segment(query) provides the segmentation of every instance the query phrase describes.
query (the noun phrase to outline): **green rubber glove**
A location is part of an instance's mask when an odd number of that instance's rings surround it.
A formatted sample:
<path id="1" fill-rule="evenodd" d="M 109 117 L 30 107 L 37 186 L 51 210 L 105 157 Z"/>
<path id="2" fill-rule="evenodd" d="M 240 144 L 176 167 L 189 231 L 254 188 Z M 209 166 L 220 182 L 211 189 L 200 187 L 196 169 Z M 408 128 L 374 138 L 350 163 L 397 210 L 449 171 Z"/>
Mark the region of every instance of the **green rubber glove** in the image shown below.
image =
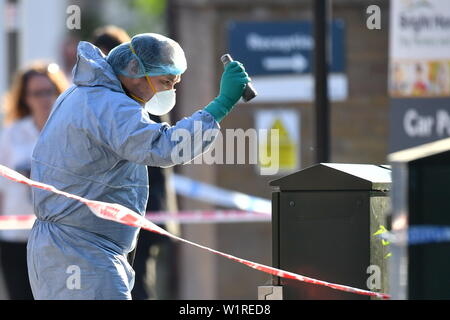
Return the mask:
<path id="1" fill-rule="evenodd" d="M 217 122 L 219 122 L 230 112 L 241 97 L 246 86 L 250 79 L 243 66 L 239 61 L 233 61 L 227 64 L 221 78 L 220 89 L 219 95 L 209 104 L 203 109 L 209 113 L 214 117 Z"/>

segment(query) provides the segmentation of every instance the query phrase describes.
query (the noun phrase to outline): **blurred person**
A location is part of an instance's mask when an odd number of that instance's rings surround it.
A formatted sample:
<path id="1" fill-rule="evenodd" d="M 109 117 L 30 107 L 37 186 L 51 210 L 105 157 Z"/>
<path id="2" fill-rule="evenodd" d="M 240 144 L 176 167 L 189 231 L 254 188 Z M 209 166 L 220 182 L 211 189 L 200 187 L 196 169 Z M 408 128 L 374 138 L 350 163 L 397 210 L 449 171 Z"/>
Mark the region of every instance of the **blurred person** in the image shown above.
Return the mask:
<path id="1" fill-rule="evenodd" d="M 449 95 L 450 93 L 450 63 L 445 61 L 446 62 L 438 62 L 437 65 L 437 73 L 436 77 L 437 91 L 438 95 L 444 96 L 445 95 Z"/>
<path id="2" fill-rule="evenodd" d="M 31 162 L 31 154 L 40 132 L 44 126 L 56 97 L 67 88 L 67 80 L 56 64 L 36 63 L 17 73 L 10 91 L 7 95 L 4 108 L 5 118 L 5 127 L 0 134 L 0 163 L 19 172 L 28 177 L 30 176 Z M 0 235 L 0 259 L 6 285 L 10 299 L 32 299 L 32 295 L 28 277 L 26 258 L 26 247 L 29 230 L 1 230 Z M 2 179 L 0 183 L 0 215 L 25 215 L 33 213 L 30 188 L 25 185 Z"/>
<path id="3" fill-rule="evenodd" d="M 405 80 L 405 74 L 402 65 L 398 64 L 394 64 L 393 71 L 393 75 L 391 85 L 391 91 L 393 95 L 398 96 L 404 95 L 407 89 L 407 84 Z"/>
<path id="4" fill-rule="evenodd" d="M 428 87 L 427 82 L 425 79 L 426 78 L 423 66 L 422 65 L 418 63 L 415 67 L 415 79 L 412 88 L 412 94 L 415 96 L 423 96 L 429 93 L 428 91 Z"/>
<path id="5" fill-rule="evenodd" d="M 32 154 L 31 179 L 52 185 L 61 190 L 99 201 L 119 204 L 141 214 L 145 214 L 149 190 L 147 166 L 167 167 L 186 163 L 207 150 L 218 135 L 219 124 L 232 110 L 241 97 L 246 86 L 250 80 L 241 63 L 235 61 L 227 64 L 221 78 L 218 96 L 207 105 L 199 107 L 198 111 L 170 126 L 166 123 L 156 123 L 149 118 L 148 113 L 156 115 L 167 114 L 175 105 L 175 85 L 180 82 L 187 65 L 184 52 L 177 42 L 162 35 L 147 33 L 134 36 L 131 41 L 120 45 L 113 49 L 106 58 L 100 50 L 89 42 L 79 42 L 77 62 L 73 70 L 73 86 L 60 95 Z M 30 234 L 27 247 L 28 269 L 34 299 L 131 299 L 131 290 L 134 284 L 134 271 L 127 260 L 127 254 L 134 249 L 139 229 L 97 217 L 84 204 L 47 191 L 33 188 L 34 209 L 37 217 Z M 77 276 L 76 287 L 67 283 L 72 277 Z M 206 133 L 209 139 L 202 139 L 201 143 L 193 143 Z M 174 156 L 178 150 L 186 150 L 181 157 Z M 186 139 L 174 139 L 182 134 Z M 73 276 L 73 270 L 79 270 Z"/>
<path id="6" fill-rule="evenodd" d="M 64 40 L 61 48 L 62 64 L 62 68 L 64 73 L 69 81 L 69 83 L 72 79 L 72 70 L 76 62 L 77 58 L 77 47 L 79 43 L 80 39 L 77 35 L 73 33 L 69 33 Z"/>
<path id="7" fill-rule="evenodd" d="M 131 40 L 127 32 L 123 29 L 113 25 L 110 25 L 102 27 L 96 29 L 93 34 L 92 44 L 96 45 L 106 56 L 114 48 L 119 45 L 123 43 L 128 42 Z"/>
<path id="8" fill-rule="evenodd" d="M 149 232 L 140 232 L 138 238 L 137 244 L 134 250 L 129 254 L 128 259 L 135 271 L 135 282 L 132 291 L 132 298 L 136 300 L 141 300 L 167 298 L 173 297 L 174 294 L 173 290 L 175 278 L 173 272 L 170 274 L 172 264 L 167 259 L 173 260 L 172 240 L 168 238 Z M 167 190 L 168 186 L 167 181 L 170 177 L 172 173 L 172 168 L 161 169 L 163 168 L 147 166 L 149 182 L 149 194 L 146 209 L 147 212 L 166 211 L 170 209 L 175 209 L 176 203 L 168 203 L 167 193 L 173 193 L 173 190 Z M 123 43 L 131 40 L 127 32 L 124 29 L 111 25 L 95 29 L 93 36 L 92 43 L 100 49 L 104 55 L 108 55 L 113 48 Z M 159 116 L 149 114 L 150 119 L 158 123 L 165 122 L 170 122 L 168 114 Z M 165 225 L 158 225 L 161 227 L 165 229 Z"/>

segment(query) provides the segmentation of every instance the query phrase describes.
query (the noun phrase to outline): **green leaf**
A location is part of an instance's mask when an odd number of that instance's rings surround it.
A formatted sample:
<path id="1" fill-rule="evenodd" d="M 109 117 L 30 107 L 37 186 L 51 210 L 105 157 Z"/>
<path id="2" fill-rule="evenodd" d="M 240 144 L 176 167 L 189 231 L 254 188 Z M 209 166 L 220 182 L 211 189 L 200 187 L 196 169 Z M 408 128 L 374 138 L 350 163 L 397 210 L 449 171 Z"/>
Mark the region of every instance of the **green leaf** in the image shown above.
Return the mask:
<path id="1" fill-rule="evenodd" d="M 374 236 L 379 235 L 384 233 L 388 231 L 387 230 L 383 225 L 380 225 L 379 229 L 372 235 Z"/>

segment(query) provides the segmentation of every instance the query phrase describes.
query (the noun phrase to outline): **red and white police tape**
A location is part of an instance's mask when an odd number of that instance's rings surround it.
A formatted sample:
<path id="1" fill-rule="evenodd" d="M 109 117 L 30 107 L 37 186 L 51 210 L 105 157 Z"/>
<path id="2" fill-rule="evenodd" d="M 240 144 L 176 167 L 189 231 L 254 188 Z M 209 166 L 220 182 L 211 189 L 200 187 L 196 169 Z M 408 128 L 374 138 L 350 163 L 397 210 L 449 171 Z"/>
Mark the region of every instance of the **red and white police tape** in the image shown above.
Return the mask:
<path id="1" fill-rule="evenodd" d="M 135 212 L 121 205 L 90 200 L 68 193 L 59 190 L 52 186 L 31 180 L 15 171 L 4 166 L 0 165 L 0 175 L 14 181 L 62 195 L 68 198 L 74 199 L 83 203 L 97 216 L 101 218 L 132 226 L 137 227 L 166 236 L 202 249 L 240 263 L 257 270 L 279 277 L 296 280 L 308 283 L 325 286 L 337 290 L 363 295 L 376 297 L 384 299 L 390 299 L 390 294 L 374 292 L 319 280 L 283 270 L 264 265 L 254 262 L 236 257 L 232 255 L 215 250 L 176 236 L 159 227 L 149 220 Z"/>
<path id="2" fill-rule="evenodd" d="M 236 210 L 222 210 L 204 211 L 196 210 L 194 211 L 166 212 L 167 211 L 147 212 L 145 216 L 146 218 L 156 224 L 162 224 L 168 222 L 176 222 L 182 224 L 197 224 L 220 223 L 234 223 L 257 222 L 271 222 L 271 216 L 264 213 L 251 212 Z M 33 224 L 37 217 L 33 214 L 31 215 L 0 215 L 0 230 L 31 229 Z"/>

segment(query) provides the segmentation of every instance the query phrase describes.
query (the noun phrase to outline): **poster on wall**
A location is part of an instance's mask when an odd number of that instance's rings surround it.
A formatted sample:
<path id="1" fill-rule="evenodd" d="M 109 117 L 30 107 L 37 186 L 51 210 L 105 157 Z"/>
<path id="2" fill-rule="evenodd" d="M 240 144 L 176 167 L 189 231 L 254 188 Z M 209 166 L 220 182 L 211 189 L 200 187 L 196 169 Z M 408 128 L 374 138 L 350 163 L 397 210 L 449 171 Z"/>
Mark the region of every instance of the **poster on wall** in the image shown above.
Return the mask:
<path id="1" fill-rule="evenodd" d="M 391 0 L 390 38 L 389 91 L 391 98 L 390 121 L 390 152 L 401 150 L 448 137 L 450 136 L 450 0 Z"/>
<path id="2" fill-rule="evenodd" d="M 258 143 L 259 162 L 257 171 L 261 172 L 260 168 L 270 166 L 276 169 L 277 174 L 285 174 L 299 169 L 300 165 L 300 114 L 297 110 L 287 109 L 269 109 L 267 110 L 258 110 L 255 115 L 255 124 L 258 132 L 266 132 L 265 136 L 261 134 Z M 273 129 L 277 132 L 276 138 L 272 136 Z M 262 159 L 271 159 L 270 163 L 260 160 Z M 273 155 L 276 148 L 277 157 Z"/>

